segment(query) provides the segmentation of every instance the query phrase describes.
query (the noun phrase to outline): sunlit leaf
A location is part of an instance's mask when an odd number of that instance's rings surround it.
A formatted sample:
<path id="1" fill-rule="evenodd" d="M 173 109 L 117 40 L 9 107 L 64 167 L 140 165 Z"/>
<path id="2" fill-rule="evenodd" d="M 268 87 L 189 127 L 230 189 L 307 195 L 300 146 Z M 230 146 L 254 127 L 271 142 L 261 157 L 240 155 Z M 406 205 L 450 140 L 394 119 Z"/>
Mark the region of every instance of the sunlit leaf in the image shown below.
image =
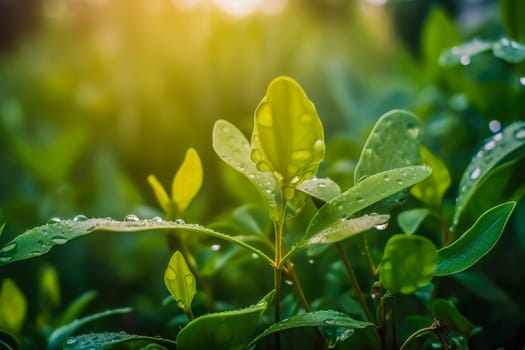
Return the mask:
<path id="1" fill-rule="evenodd" d="M 470 63 L 471 57 L 487 51 L 491 50 L 493 46 L 493 42 L 483 41 L 476 39 L 472 39 L 474 40 L 453 47 L 443 52 L 439 57 L 439 61 L 441 65 L 446 66 L 458 65 L 462 64 L 464 65 Z"/>
<path id="2" fill-rule="evenodd" d="M 312 327 L 332 327 L 341 328 L 343 332 L 337 332 L 337 338 L 332 340 L 332 346 L 335 346 L 337 342 L 346 340 L 353 335 L 356 329 L 361 329 L 373 326 L 372 323 L 356 320 L 346 314 L 332 310 L 320 310 L 297 315 L 273 324 L 263 332 L 250 342 L 249 348 L 253 349 L 258 342 L 263 338 L 273 333 L 295 328 Z"/>
<path id="3" fill-rule="evenodd" d="M 433 243 L 423 236 L 399 234 L 391 237 L 386 244 L 380 266 L 380 279 L 382 286 L 389 290 L 392 294 L 409 294 L 413 292 L 417 289 L 429 283 L 433 277 L 438 259 L 438 253 Z"/>
<path id="4" fill-rule="evenodd" d="M 451 331 L 457 332 L 467 338 L 467 339 L 480 329 L 472 324 L 466 317 L 461 314 L 454 304 L 447 300 L 441 299 L 437 299 L 432 302 L 432 310 L 434 317 L 442 321 L 446 324 L 447 329 Z"/>
<path id="5" fill-rule="evenodd" d="M 493 44 L 493 52 L 495 56 L 500 58 L 508 62 L 513 63 L 518 63 L 525 60 L 525 45 L 512 40 L 505 38 L 503 38 Z"/>
<path id="6" fill-rule="evenodd" d="M 453 221 L 453 228 L 458 224 L 460 216 L 464 210 L 479 184 L 496 165 L 503 159 L 510 161 L 508 155 L 525 144 L 525 122 L 515 122 L 505 128 L 500 132 L 487 139 L 483 145 L 472 159 L 462 176 L 459 187 L 459 193 L 456 200 L 456 206 Z"/>
<path id="7" fill-rule="evenodd" d="M 123 332 L 106 332 L 102 333 L 92 333 L 71 337 L 66 340 L 63 349 L 67 350 L 106 349 L 104 350 L 117 349 L 123 350 L 128 349 L 141 349 L 144 347 L 148 348 L 151 344 L 157 344 L 162 346 L 159 348 L 152 348 L 155 349 L 176 349 L 176 345 L 174 341 L 162 338 L 157 336 L 153 337 L 130 334 Z"/>
<path id="8" fill-rule="evenodd" d="M 417 118 L 413 115 L 405 111 L 398 110 L 394 110 L 385 114 L 377 121 L 368 138 L 364 146 L 358 163 L 354 172 L 354 183 L 357 184 L 361 181 L 369 176 L 388 170 L 420 164 L 420 155 L 419 151 L 421 134 Z M 384 199 L 380 203 L 374 204 L 372 210 L 383 213 L 400 204 L 406 197 L 409 189 L 403 189 Z"/>
<path id="9" fill-rule="evenodd" d="M 415 233 L 420 225 L 430 212 L 427 208 L 416 208 L 401 212 L 398 216 L 397 220 L 400 227 L 404 233 L 408 233 L 410 234 Z"/>
<path id="10" fill-rule="evenodd" d="M 189 148 L 186 154 L 182 164 L 178 170 L 173 180 L 172 187 L 172 200 L 176 203 L 179 213 L 183 213 L 189 204 L 197 194 L 202 186 L 203 176 L 203 170 L 200 158 L 197 152 L 193 148 Z"/>
<path id="11" fill-rule="evenodd" d="M 341 192 L 339 185 L 332 180 L 328 178 L 322 178 L 314 177 L 304 181 L 297 186 L 297 189 L 313 197 L 321 200 L 327 202 L 339 195 Z"/>
<path id="12" fill-rule="evenodd" d="M 149 183 L 160 206 L 168 218 L 173 217 L 171 202 L 169 197 L 166 191 L 158 179 L 153 175 L 149 175 L 147 179 L 148 183 Z"/>
<path id="13" fill-rule="evenodd" d="M 481 215 L 477 220 L 464 234 L 451 244 L 438 250 L 439 258 L 436 271 L 437 276 L 451 275 L 465 270 L 473 265 L 489 252 L 495 245 L 499 239 L 508 220 L 517 202 L 506 202 L 490 209 Z"/>
<path id="14" fill-rule="evenodd" d="M 272 217 L 276 217 L 280 203 L 280 193 L 277 181 L 271 173 L 258 171 L 255 164 L 250 158 L 251 146 L 246 138 L 239 129 L 232 124 L 224 120 L 219 120 L 215 122 L 213 130 L 213 148 L 217 154 L 223 161 L 247 177 L 257 188 L 269 207 L 271 212 Z"/>
<path id="15" fill-rule="evenodd" d="M 244 349 L 252 338 L 256 328 L 258 320 L 267 307 L 273 296 L 273 291 L 256 304 L 244 309 L 208 314 L 197 318 L 189 323 L 178 333 L 176 341 L 178 350 L 192 349 L 204 349 L 233 350 Z"/>
<path id="16" fill-rule="evenodd" d="M 63 220 L 36 227 L 25 232 L 6 244 L 0 251 L 0 265 L 4 265 L 17 261 L 31 258 L 45 254 L 54 246 L 66 244 L 71 240 L 98 231 L 123 232 L 129 232 L 159 230 L 164 230 L 171 231 L 174 229 L 204 234 L 210 236 L 231 242 L 247 249 L 259 256 L 271 265 L 273 260 L 261 251 L 240 239 L 236 237 L 215 231 L 200 225 L 188 224 L 178 221 L 169 221 L 154 219 L 156 218 L 140 220 L 133 215 L 124 221 L 119 221 L 106 218 L 96 218 L 79 220 L 75 218 L 71 220 Z"/>
<path id="17" fill-rule="evenodd" d="M 97 320 L 102 318 L 114 315 L 125 314 L 130 312 L 133 310 L 130 308 L 121 308 L 117 309 L 107 310 L 106 311 L 87 316 L 83 318 L 75 320 L 68 324 L 60 327 L 56 329 L 49 335 L 47 345 L 49 350 L 57 349 L 64 345 L 74 345 L 72 341 L 66 339 L 79 329 L 89 323 Z M 82 349 L 82 347 L 72 347 L 78 349 Z"/>
<path id="18" fill-rule="evenodd" d="M 171 257 L 164 275 L 164 281 L 167 288 L 178 304 L 176 305 L 188 313 L 191 309 L 191 303 L 196 293 L 196 280 L 193 274 L 189 268 L 183 256 L 180 251 L 176 251 Z"/>
<path id="19" fill-rule="evenodd" d="M 442 199 L 451 182 L 449 173 L 443 162 L 429 151 L 426 147 L 420 146 L 421 162 L 432 168 L 432 174 L 424 180 L 413 187 L 410 191 L 411 194 L 423 202 L 429 205 L 437 208 L 441 206 Z"/>
<path id="20" fill-rule="evenodd" d="M 257 108 L 251 142 L 252 148 L 251 156 L 260 171 L 272 172 L 279 181 L 280 185 L 284 190 L 284 196 L 288 198 L 292 197 L 296 186 L 306 179 L 313 177 L 317 172 L 318 167 L 324 155 L 324 134 L 322 125 L 314 105 L 308 98 L 299 84 L 291 78 L 282 76 L 273 80 L 269 85 L 265 96 Z"/>
<path id="21" fill-rule="evenodd" d="M 304 239 L 307 240 L 332 226 L 340 224 L 341 219 L 346 218 L 350 218 L 360 211 L 383 199 L 388 197 L 395 193 L 413 185 L 428 176 L 431 172 L 430 168 L 423 166 L 410 166 L 408 167 L 390 170 L 369 176 L 321 207 L 312 218 L 308 226 Z"/>
<path id="22" fill-rule="evenodd" d="M 3 280 L 0 292 L 0 328 L 4 329 L 12 333 L 17 334 L 20 332 L 26 316 L 27 306 L 27 300 L 23 293 L 12 279 L 8 278 Z"/>

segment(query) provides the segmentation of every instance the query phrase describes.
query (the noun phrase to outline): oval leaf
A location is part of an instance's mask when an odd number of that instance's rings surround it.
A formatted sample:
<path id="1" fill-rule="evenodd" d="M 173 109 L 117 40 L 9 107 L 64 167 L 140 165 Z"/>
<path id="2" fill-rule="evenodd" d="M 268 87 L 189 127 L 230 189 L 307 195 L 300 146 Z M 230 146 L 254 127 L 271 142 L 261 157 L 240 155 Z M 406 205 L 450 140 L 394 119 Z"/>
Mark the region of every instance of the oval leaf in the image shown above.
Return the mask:
<path id="1" fill-rule="evenodd" d="M 461 237 L 451 244 L 438 250 L 439 258 L 436 271 L 437 276 L 451 275 L 465 270 L 473 265 L 489 252 L 495 245 L 499 239 L 508 220 L 517 202 L 506 202 L 490 209 L 481 215 L 478 219 Z"/>
<path id="2" fill-rule="evenodd" d="M 247 177 L 257 188 L 265 200 L 270 209 L 272 217 L 278 216 L 280 201 L 279 188 L 276 180 L 271 173 L 258 171 L 255 164 L 250 157 L 251 147 L 247 139 L 237 127 L 225 120 L 219 120 L 215 122 L 213 130 L 213 148 L 220 158 L 229 165 Z"/>
<path id="3" fill-rule="evenodd" d="M 462 176 L 459 187 L 459 193 L 456 199 L 456 206 L 453 221 L 453 229 L 457 226 L 460 216 L 480 183 L 495 166 L 504 158 L 510 161 L 507 156 L 511 153 L 525 144 L 525 122 L 515 122 L 502 130 L 501 132 L 494 135 L 486 140 L 483 145 L 477 153 L 472 159 Z"/>
<path id="4" fill-rule="evenodd" d="M 278 77 L 269 84 L 266 95 L 256 109 L 254 127 L 251 140 L 252 148 L 251 157 L 260 171 L 272 172 L 279 181 L 286 197 L 291 198 L 294 192 L 294 188 L 303 181 L 314 176 L 323 157 L 325 148 L 323 127 L 313 103 L 309 100 L 301 86 L 294 80 L 288 77 Z"/>
<path id="5" fill-rule="evenodd" d="M 430 282 L 434 275 L 438 258 L 438 253 L 433 243 L 425 237 L 413 235 L 398 234 L 391 237 L 388 241 L 385 247 L 380 267 L 380 280 L 383 286 L 394 294 L 409 294 Z"/>
<path id="6" fill-rule="evenodd" d="M 103 333 L 91 333 L 68 338 L 63 348 L 65 350 L 77 350 L 100 349 L 139 349 L 142 345 L 147 347 L 151 344 L 158 344 L 166 347 L 169 349 L 175 349 L 175 342 L 170 340 L 159 337 L 153 337 L 129 334 L 122 332 L 105 332 Z"/>
<path id="7" fill-rule="evenodd" d="M 258 303 L 248 308 L 232 311 L 209 314 L 198 317 L 189 323 L 178 333 L 176 341 L 178 350 L 193 349 L 237 350 L 245 348 L 252 337 L 257 325 L 258 320 L 267 307 L 273 295 L 273 291 Z"/>
<path id="8" fill-rule="evenodd" d="M 190 312 L 191 308 L 191 303 L 196 293 L 196 280 L 188 266 L 181 252 L 177 250 L 171 257 L 164 275 L 164 281 L 167 288 L 176 301 L 178 306 L 186 312 Z"/>
<path id="9" fill-rule="evenodd" d="M 312 327 L 335 327 L 345 329 L 340 334 L 338 341 L 342 341 L 351 336 L 356 329 L 362 329 L 373 325 L 372 323 L 356 320 L 345 314 L 334 310 L 320 310 L 293 316 L 289 318 L 273 324 L 249 343 L 249 348 L 253 349 L 258 342 L 264 337 L 270 334 L 293 328 Z"/>
<path id="10" fill-rule="evenodd" d="M 339 185 L 332 180 L 328 178 L 322 178 L 314 177 L 304 181 L 296 187 L 297 189 L 313 197 L 321 200 L 327 202 L 339 195 L 341 192 Z"/>
<path id="11" fill-rule="evenodd" d="M 193 148 L 189 148 L 181 165 L 174 177 L 172 184 L 172 200 L 176 203 L 179 213 L 180 214 L 184 212 L 189 204 L 198 193 L 202 185 L 203 177 L 203 171 L 201 161 L 199 155 Z"/>

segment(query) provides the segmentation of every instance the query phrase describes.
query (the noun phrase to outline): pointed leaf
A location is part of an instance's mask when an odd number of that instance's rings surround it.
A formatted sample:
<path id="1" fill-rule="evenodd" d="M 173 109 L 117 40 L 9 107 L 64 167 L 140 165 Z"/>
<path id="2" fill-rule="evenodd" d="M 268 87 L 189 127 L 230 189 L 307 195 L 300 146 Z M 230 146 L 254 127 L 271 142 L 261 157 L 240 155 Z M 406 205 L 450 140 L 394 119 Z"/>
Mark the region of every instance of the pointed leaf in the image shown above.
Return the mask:
<path id="1" fill-rule="evenodd" d="M 410 294 L 419 288 L 429 283 L 433 278 L 438 258 L 437 250 L 432 242 L 423 236 L 399 234 L 391 237 L 388 241 L 385 247 L 380 267 L 380 280 L 383 286 L 394 294 Z"/>
<path id="2" fill-rule="evenodd" d="M 403 232 L 411 234 L 415 233 L 420 225 L 426 217 L 430 212 L 427 208 L 416 208 L 401 212 L 398 216 L 398 223 Z"/>
<path id="3" fill-rule="evenodd" d="M 456 206 L 453 221 L 453 228 L 457 226 L 460 216 L 480 183 L 495 166 L 504 159 L 509 161 L 512 160 L 507 157 L 509 154 L 525 145 L 525 122 L 515 122 L 505 128 L 500 132 L 487 139 L 477 153 L 472 159 L 462 176 L 459 187 L 459 193 L 456 199 Z"/>
<path id="4" fill-rule="evenodd" d="M 453 20 L 449 17 L 445 11 L 435 6 L 426 18 L 421 38 L 422 53 L 425 60 L 425 65 L 430 72 L 435 74 L 439 69 L 439 57 L 443 51 L 461 42 L 461 35 Z"/>
<path id="5" fill-rule="evenodd" d="M 266 95 L 256 109 L 254 127 L 251 140 L 252 148 L 251 156 L 260 171 L 272 172 L 280 183 L 280 187 L 284 189 L 284 195 L 288 198 L 293 197 L 294 188 L 303 181 L 314 176 L 323 157 L 325 148 L 323 127 L 313 103 L 309 100 L 301 86 L 294 80 L 288 77 L 278 77 L 269 84 Z"/>
<path id="6" fill-rule="evenodd" d="M 339 185 L 332 180 L 328 178 L 320 178 L 314 177 L 304 181 L 296 187 L 297 189 L 313 197 L 321 200 L 327 202 L 339 195 L 341 192 Z"/>
<path id="7" fill-rule="evenodd" d="M 98 296 L 96 291 L 91 290 L 83 293 L 79 296 L 74 299 L 60 317 L 56 323 L 57 326 L 62 326 L 66 324 L 70 323 L 80 316 L 94 299 Z"/>
<path id="8" fill-rule="evenodd" d="M 106 311 L 94 314 L 74 321 L 69 324 L 65 325 L 54 330 L 48 338 L 48 350 L 57 349 L 62 346 L 68 337 L 82 327 L 89 323 L 102 318 L 114 315 L 123 314 L 131 312 L 133 310 L 130 308 L 120 308 L 118 309 L 106 310 Z"/>
<path id="9" fill-rule="evenodd" d="M 176 251 L 172 256 L 165 271 L 164 280 L 166 286 L 177 303 L 176 305 L 188 313 L 191 309 L 191 303 L 196 293 L 196 280 L 180 251 Z"/>
<path id="10" fill-rule="evenodd" d="M 189 148 L 186 154 L 183 162 L 181 166 L 178 170 L 173 180 L 172 187 L 172 199 L 177 205 L 179 213 L 183 213 L 189 204 L 197 194 L 202 186 L 203 176 L 203 171 L 201 161 L 199 155 L 193 148 Z"/>
<path id="11" fill-rule="evenodd" d="M 334 225 L 339 225 L 341 218 L 350 218 L 358 212 L 381 200 L 390 196 L 395 193 L 413 185 L 428 176 L 431 172 L 430 168 L 423 166 L 410 166 L 408 167 L 390 170 L 369 176 L 335 198 L 325 204 L 315 213 L 308 226 L 304 239 L 306 240 Z"/>
<path id="12" fill-rule="evenodd" d="M 517 202 L 507 202 L 496 206 L 483 213 L 477 220 L 461 237 L 451 244 L 438 250 L 439 258 L 436 273 L 437 276 L 451 275 L 465 270 L 473 265 L 489 252 L 495 245 L 499 239 L 508 220 Z"/>
<path id="13" fill-rule="evenodd" d="M 394 110 L 385 114 L 377 121 L 364 146 L 358 163 L 354 173 L 354 184 L 358 183 L 367 177 L 384 171 L 408 166 L 420 164 L 420 153 L 419 151 L 421 134 L 417 118 L 413 115 L 405 111 L 398 110 Z M 407 197 L 408 189 L 404 189 L 374 205 L 373 211 L 381 212 L 383 213 L 400 204 Z"/>
<path id="14" fill-rule="evenodd" d="M 250 307 L 244 309 L 210 314 L 198 317 L 186 325 L 179 333 L 176 340 L 178 350 L 193 349 L 204 349 L 233 350 L 244 349 L 252 337 L 257 325 L 258 320 L 267 307 L 273 296 L 273 291 L 256 304 Z"/>
<path id="15" fill-rule="evenodd" d="M 260 172 L 250 157 L 251 147 L 248 141 L 239 129 L 232 124 L 224 120 L 219 120 L 215 122 L 213 130 L 213 147 L 218 156 L 229 165 L 247 177 L 257 188 L 269 207 L 272 217 L 276 216 L 279 210 L 280 202 L 279 188 L 276 180 L 272 174 L 267 172 Z"/>
<path id="16" fill-rule="evenodd" d="M 158 203 L 168 218 L 173 216 L 171 202 L 168 195 L 166 191 L 158 179 L 153 175 L 149 175 L 147 180 L 151 187 L 153 191 Z"/>
<path id="17" fill-rule="evenodd" d="M 331 327 L 344 328 L 345 330 L 339 340 L 342 341 L 351 336 L 356 329 L 362 329 L 373 325 L 372 323 L 356 320 L 345 314 L 334 310 L 320 310 L 298 315 L 296 315 L 273 324 L 249 343 L 249 348 L 253 349 L 258 342 L 264 337 L 270 334 L 294 328 L 311 327 Z"/>
<path id="18" fill-rule="evenodd" d="M 31 258 L 45 254 L 54 246 L 65 244 L 71 240 L 98 231 L 123 232 L 135 232 L 140 231 L 163 230 L 173 231 L 175 229 L 179 231 L 186 231 L 204 234 L 234 243 L 247 249 L 259 256 L 271 265 L 274 261 L 261 251 L 237 237 L 218 232 L 199 225 L 182 223 L 178 220 L 174 222 L 155 219 L 150 219 L 140 220 L 133 215 L 132 220 L 118 221 L 106 218 L 104 219 L 98 218 L 77 220 L 77 218 L 70 220 L 64 220 L 33 228 L 18 236 L 3 247 L 0 251 L 0 266 L 17 261 Z"/>
<path id="19" fill-rule="evenodd" d="M 27 306 L 27 300 L 23 293 L 12 279 L 7 278 L 3 280 L 0 292 L 0 327 L 12 333 L 16 334 L 20 332 L 26 316 Z"/>
<path id="20" fill-rule="evenodd" d="M 413 187 L 410 191 L 411 194 L 426 204 L 438 208 L 441 206 L 442 199 L 451 182 L 449 173 L 443 162 L 429 151 L 426 147 L 421 146 L 420 149 L 422 163 L 426 164 L 432 168 L 432 174 L 427 178 Z"/>
<path id="21" fill-rule="evenodd" d="M 90 333 L 68 338 L 65 343 L 63 349 L 66 350 L 108 349 L 137 349 L 141 346 L 146 346 L 147 349 L 152 344 L 156 344 L 164 346 L 160 348 L 176 349 L 176 345 L 174 341 L 162 338 L 157 336 L 153 337 L 129 334 L 122 332 Z"/>

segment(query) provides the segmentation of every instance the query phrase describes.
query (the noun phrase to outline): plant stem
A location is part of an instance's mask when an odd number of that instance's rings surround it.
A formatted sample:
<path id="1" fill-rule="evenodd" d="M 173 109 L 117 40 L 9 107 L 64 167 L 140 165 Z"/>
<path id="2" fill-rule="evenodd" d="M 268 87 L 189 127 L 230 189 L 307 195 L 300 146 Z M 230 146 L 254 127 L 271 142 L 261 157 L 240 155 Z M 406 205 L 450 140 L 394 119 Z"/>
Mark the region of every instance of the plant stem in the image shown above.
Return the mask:
<path id="1" fill-rule="evenodd" d="M 275 243 L 274 241 L 275 246 L 274 261 L 273 260 L 274 268 L 274 287 L 275 291 L 274 298 L 274 322 L 280 322 L 280 295 L 282 275 L 282 265 L 281 267 L 283 233 L 286 210 L 286 201 L 283 201 L 281 210 L 279 218 L 274 223 Z M 275 349 L 280 350 L 280 332 L 275 332 Z"/>
<path id="2" fill-rule="evenodd" d="M 410 335 L 404 342 L 404 343 L 401 345 L 400 350 L 405 350 L 409 344 L 413 341 L 420 335 L 426 332 L 433 332 L 434 330 L 433 326 L 429 326 L 431 327 L 426 327 L 418 330 Z"/>
<path id="3" fill-rule="evenodd" d="M 432 332 L 438 337 L 440 342 L 444 349 L 447 349 L 449 345 L 448 345 L 446 340 L 443 336 L 443 332 L 442 332 L 444 325 L 439 319 L 435 319 L 430 326 L 418 330 L 411 334 L 404 342 L 400 348 L 400 350 L 404 350 L 410 343 L 414 341 L 415 338 L 422 334 L 426 332 Z"/>
<path id="4" fill-rule="evenodd" d="M 191 308 L 190 306 L 187 310 L 185 308 L 184 311 L 187 316 L 189 320 L 190 321 L 191 321 L 195 318 Z"/>
<path id="5" fill-rule="evenodd" d="M 368 242 L 365 236 L 364 235 L 360 235 L 359 237 L 359 241 L 361 245 L 363 255 L 367 256 L 366 257 L 367 263 L 372 276 L 376 277 L 378 271 L 372 258 L 369 249 Z"/>

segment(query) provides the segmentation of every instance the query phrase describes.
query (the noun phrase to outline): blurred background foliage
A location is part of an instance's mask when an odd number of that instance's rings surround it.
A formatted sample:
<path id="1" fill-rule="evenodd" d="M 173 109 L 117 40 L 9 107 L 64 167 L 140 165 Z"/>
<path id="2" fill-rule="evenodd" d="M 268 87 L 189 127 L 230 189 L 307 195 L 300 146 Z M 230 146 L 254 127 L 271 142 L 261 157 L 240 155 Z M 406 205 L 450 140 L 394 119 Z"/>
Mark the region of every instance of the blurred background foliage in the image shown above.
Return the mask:
<path id="1" fill-rule="evenodd" d="M 478 55 L 458 67 L 441 67 L 438 58 L 443 51 L 474 37 L 496 40 L 505 35 L 524 43 L 523 31 L 502 21 L 498 0 L 159 0 L 108 1 L 104 0 L 0 0 L 0 224 L 6 222 L 3 241 L 55 216 L 123 217 L 130 212 L 146 218 L 160 213 L 145 177 L 152 173 L 168 185 L 189 147 L 194 147 L 201 156 L 204 169 L 204 188 L 186 213 L 185 221 L 207 224 L 218 221 L 227 222 L 232 231 L 243 212 L 260 210 L 235 207 L 260 200 L 247 181 L 221 163 L 211 148 L 212 125 L 219 117 L 235 123 L 248 135 L 253 125 L 253 113 L 272 77 L 288 74 L 299 81 L 315 104 L 325 127 L 327 151 L 320 175 L 332 177 L 345 189 L 352 184 L 352 173 L 365 137 L 378 116 L 396 107 L 417 113 L 425 129 L 424 143 L 448 166 L 453 183 L 444 204 L 450 211 L 461 174 L 483 139 L 491 135 L 490 120 L 505 126 L 525 116 L 525 69 L 523 64 L 509 64 L 488 54 Z M 99 293 L 99 303 L 109 308 L 128 303 L 141 309 L 146 317 L 128 320 L 127 327 L 154 330 L 177 311 L 162 309 L 159 302 L 167 294 L 161 278 L 170 254 L 163 238 L 157 235 L 132 234 L 128 235 L 96 235 L 40 259 L 3 268 L 1 277 L 13 277 L 30 300 L 28 320 L 50 313 L 84 291 L 95 288 Z M 463 298 L 464 313 L 485 330 L 479 344 L 523 344 L 523 281 L 519 267 L 525 260 L 525 227 L 519 219 L 525 208 L 521 202 L 508 231 L 498 248 L 480 266 L 498 294 L 491 299 L 482 290 L 483 282 L 451 281 L 450 294 Z M 225 308 L 254 302 L 272 286 L 250 276 L 265 274 L 271 282 L 271 272 L 227 246 L 221 256 L 239 260 L 224 270 L 225 259 L 210 258 L 210 251 L 199 253 L 206 279 L 222 282 L 213 284 L 216 300 L 223 300 Z M 347 286 L 334 285 L 342 266 L 330 266 L 324 295 L 335 295 Z M 61 296 L 51 287 L 35 288 L 54 265 L 60 281 Z M 516 189 L 523 182 L 519 175 L 524 164 L 515 164 L 505 186 Z M 318 292 L 315 278 L 305 278 L 305 288 L 315 296 Z M 53 303 L 43 301 L 47 292 Z M 199 242 L 207 247 L 214 242 Z"/>

